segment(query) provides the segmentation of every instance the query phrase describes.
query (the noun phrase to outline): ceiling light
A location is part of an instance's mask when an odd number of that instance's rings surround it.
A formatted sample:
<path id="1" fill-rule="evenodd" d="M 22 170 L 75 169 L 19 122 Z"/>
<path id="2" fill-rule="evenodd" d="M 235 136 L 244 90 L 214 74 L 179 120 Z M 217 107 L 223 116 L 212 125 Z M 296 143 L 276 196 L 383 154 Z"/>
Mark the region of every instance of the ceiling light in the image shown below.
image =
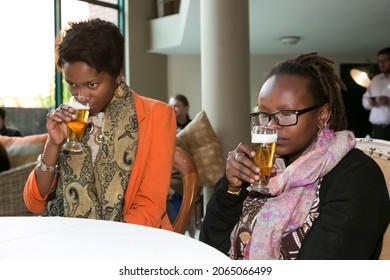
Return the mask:
<path id="1" fill-rule="evenodd" d="M 302 37 L 296 36 L 285 36 L 287 37 L 283 37 L 279 39 L 280 42 L 285 45 L 294 45 L 298 43 L 301 38 Z"/>

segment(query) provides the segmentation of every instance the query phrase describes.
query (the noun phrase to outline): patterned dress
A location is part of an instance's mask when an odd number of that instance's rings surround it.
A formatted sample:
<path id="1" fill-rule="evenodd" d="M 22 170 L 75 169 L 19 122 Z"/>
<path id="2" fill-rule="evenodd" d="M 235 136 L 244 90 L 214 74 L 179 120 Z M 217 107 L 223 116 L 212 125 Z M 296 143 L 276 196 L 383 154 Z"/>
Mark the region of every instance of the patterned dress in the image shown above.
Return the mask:
<path id="1" fill-rule="evenodd" d="M 256 222 L 257 215 L 264 204 L 269 197 L 256 192 L 249 192 L 247 198 L 244 202 L 242 215 L 239 222 L 232 232 L 231 236 L 231 240 L 234 245 L 230 251 L 230 257 L 237 260 L 243 259 L 245 249 L 251 237 L 252 231 Z M 320 185 L 318 183 L 318 186 L 315 199 L 311 209 L 302 227 L 298 228 L 297 230 L 287 234 L 282 239 L 280 250 L 280 259 L 296 259 L 298 253 L 301 247 L 302 241 L 312 226 L 314 220 L 318 217 L 319 193 L 319 189 Z"/>

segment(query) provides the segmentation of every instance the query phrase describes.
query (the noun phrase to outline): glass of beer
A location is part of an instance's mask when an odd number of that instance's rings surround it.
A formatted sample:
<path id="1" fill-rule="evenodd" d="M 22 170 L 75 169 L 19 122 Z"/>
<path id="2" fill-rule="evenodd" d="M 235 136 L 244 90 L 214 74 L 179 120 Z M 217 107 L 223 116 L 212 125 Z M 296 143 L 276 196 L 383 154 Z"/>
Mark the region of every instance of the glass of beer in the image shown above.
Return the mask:
<path id="1" fill-rule="evenodd" d="M 68 135 L 67 140 L 63 146 L 63 150 L 64 149 L 71 152 L 80 152 L 83 150 L 83 146 L 80 141 L 84 131 L 89 115 L 89 103 L 80 97 L 72 96 L 69 101 L 68 105 L 75 110 L 76 119 L 72 120 L 67 123 L 68 131 Z"/>
<path id="2" fill-rule="evenodd" d="M 268 184 L 274 162 L 275 157 L 275 153 L 277 138 L 277 131 L 275 128 L 263 126 L 253 126 L 251 136 L 251 145 L 256 154 L 252 159 L 255 164 L 260 167 L 260 180 L 250 185 L 248 189 L 250 191 L 254 191 L 259 192 L 265 195 L 271 195 L 268 188 Z"/>

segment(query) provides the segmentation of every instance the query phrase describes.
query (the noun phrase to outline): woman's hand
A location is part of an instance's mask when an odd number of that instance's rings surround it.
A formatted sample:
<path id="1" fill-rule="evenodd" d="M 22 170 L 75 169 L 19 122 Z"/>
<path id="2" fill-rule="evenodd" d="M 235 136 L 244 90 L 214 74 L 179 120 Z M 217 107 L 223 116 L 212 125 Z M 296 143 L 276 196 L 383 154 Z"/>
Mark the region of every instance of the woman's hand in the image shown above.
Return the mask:
<path id="1" fill-rule="evenodd" d="M 59 146 L 64 142 L 67 137 L 67 122 L 77 117 L 74 114 L 75 110 L 71 107 L 65 104 L 61 104 L 56 110 L 47 114 L 47 121 L 46 125 L 49 136 L 49 141 L 53 144 Z"/>
<path id="2" fill-rule="evenodd" d="M 254 164 L 251 158 L 255 155 L 255 151 L 253 151 L 249 145 L 244 144 L 240 143 L 234 151 L 230 151 L 228 154 L 226 170 L 226 176 L 229 183 L 228 188 L 229 191 L 238 191 L 244 182 L 254 183 L 260 180 L 260 168 Z M 274 166 L 271 171 L 271 176 L 275 176 L 277 172 L 276 168 Z"/>
<path id="3" fill-rule="evenodd" d="M 259 167 L 255 165 L 251 159 L 256 153 L 251 149 L 249 145 L 244 144 L 240 143 L 235 150 L 229 152 L 228 155 L 226 169 L 226 176 L 229 183 L 228 187 L 229 191 L 238 191 L 244 182 L 254 183 L 260 179 L 259 175 L 260 171 Z"/>

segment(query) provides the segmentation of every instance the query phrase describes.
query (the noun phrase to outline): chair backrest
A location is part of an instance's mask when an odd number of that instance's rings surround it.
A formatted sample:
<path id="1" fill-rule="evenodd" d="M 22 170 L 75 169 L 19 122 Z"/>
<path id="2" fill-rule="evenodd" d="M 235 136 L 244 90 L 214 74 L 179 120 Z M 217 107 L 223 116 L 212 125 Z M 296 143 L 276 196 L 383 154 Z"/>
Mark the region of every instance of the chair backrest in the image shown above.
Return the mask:
<path id="1" fill-rule="evenodd" d="M 24 201 L 23 196 L 23 190 L 27 179 L 31 172 L 35 167 L 37 163 L 34 161 L 27 164 L 13 168 L 9 170 L 0 173 L 0 216 L 24 216 L 37 215 L 30 212 L 27 208 Z"/>
<path id="2" fill-rule="evenodd" d="M 174 168 L 180 172 L 182 176 L 183 192 L 183 196 L 182 201 L 179 212 L 172 226 L 175 232 L 184 234 L 189 219 L 189 215 L 191 211 L 192 207 L 194 207 L 198 191 L 198 175 L 196 167 L 190 155 L 182 149 L 176 146 L 174 156 Z"/>
<path id="3" fill-rule="evenodd" d="M 384 175 L 386 182 L 388 191 L 390 194 L 390 141 L 376 139 L 356 138 L 356 147 L 364 151 L 368 155 L 375 160 L 381 169 Z M 379 259 L 390 260 L 390 226 L 388 226 L 384 236 L 382 250 Z"/>

